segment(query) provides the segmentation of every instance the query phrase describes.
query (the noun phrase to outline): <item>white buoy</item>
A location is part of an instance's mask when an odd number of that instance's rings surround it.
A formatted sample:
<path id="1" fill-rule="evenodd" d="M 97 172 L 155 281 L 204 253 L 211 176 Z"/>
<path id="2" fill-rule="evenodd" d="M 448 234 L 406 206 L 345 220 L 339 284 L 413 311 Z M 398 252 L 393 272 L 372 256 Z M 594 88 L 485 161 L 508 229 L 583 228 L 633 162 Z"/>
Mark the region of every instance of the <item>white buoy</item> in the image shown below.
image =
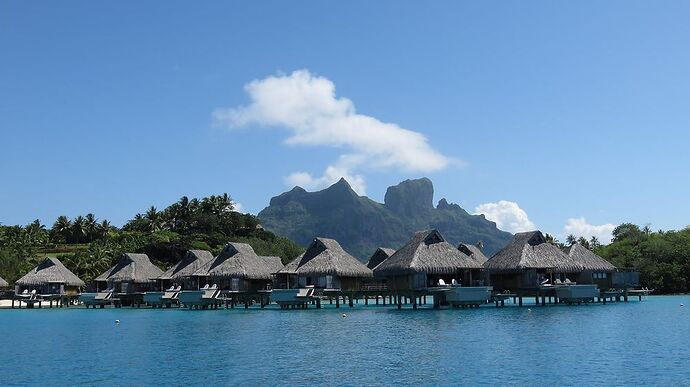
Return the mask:
<path id="1" fill-rule="evenodd" d="M 120 320 L 118 319 L 116 319 L 115 322 L 115 324 L 120 324 Z"/>
<path id="2" fill-rule="evenodd" d="M 342 315 L 343 318 L 346 318 L 347 316 L 344 312 Z"/>
<path id="3" fill-rule="evenodd" d="M 528 312 L 531 312 L 531 308 L 528 308 Z"/>
<path id="4" fill-rule="evenodd" d="M 685 305 L 682 303 L 679 305 L 682 307 Z"/>

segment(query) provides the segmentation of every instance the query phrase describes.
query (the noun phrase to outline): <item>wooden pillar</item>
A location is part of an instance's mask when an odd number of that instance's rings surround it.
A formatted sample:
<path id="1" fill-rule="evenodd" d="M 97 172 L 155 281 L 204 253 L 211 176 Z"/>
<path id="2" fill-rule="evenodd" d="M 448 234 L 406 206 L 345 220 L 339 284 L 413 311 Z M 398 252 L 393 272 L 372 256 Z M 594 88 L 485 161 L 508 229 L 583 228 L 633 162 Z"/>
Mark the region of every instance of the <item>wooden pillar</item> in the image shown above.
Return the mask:
<path id="1" fill-rule="evenodd" d="M 322 299 L 318 298 L 316 300 L 316 308 L 319 309 L 321 308 L 321 300 Z"/>
<path id="2" fill-rule="evenodd" d="M 522 307 L 523 305 L 523 301 L 522 296 L 519 296 L 518 298 L 519 306 Z"/>
<path id="3" fill-rule="evenodd" d="M 365 295 L 364 296 L 365 305 L 368 305 L 368 297 L 369 296 Z"/>
<path id="4" fill-rule="evenodd" d="M 412 302 L 413 309 L 417 309 L 417 296 L 413 294 L 411 298 Z"/>
<path id="5" fill-rule="evenodd" d="M 396 296 L 397 300 L 397 308 L 400 309 L 401 309 L 402 305 L 402 297 L 399 295 Z"/>
<path id="6" fill-rule="evenodd" d="M 352 293 L 349 297 L 349 307 L 353 308 L 352 307 L 354 306 L 353 302 L 353 298 Z"/>
<path id="7" fill-rule="evenodd" d="M 437 292 L 434 296 L 433 294 L 433 308 L 435 309 L 439 309 L 440 307 L 440 302 L 439 295 Z"/>
<path id="8" fill-rule="evenodd" d="M 337 295 L 336 296 L 335 298 L 336 302 L 336 308 L 339 308 L 340 306 L 340 302 L 339 297 L 341 296 Z"/>

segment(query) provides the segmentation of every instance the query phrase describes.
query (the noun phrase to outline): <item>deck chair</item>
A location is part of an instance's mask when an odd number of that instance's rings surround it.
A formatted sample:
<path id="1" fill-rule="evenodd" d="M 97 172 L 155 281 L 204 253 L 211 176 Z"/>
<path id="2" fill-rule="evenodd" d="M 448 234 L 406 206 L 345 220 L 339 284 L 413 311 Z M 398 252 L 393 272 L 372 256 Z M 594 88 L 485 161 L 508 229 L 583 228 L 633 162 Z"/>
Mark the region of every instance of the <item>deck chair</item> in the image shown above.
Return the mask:
<path id="1" fill-rule="evenodd" d="M 214 289 L 214 290 L 218 288 L 217 284 L 213 284 L 210 288 L 210 289 Z"/>
<path id="2" fill-rule="evenodd" d="M 568 285 L 575 284 L 574 282 L 570 281 L 569 277 L 568 279 L 567 277 L 564 282 L 564 283 Z"/>
<path id="3" fill-rule="evenodd" d="M 555 278 L 554 284 L 558 285 L 562 284 L 562 282 L 558 277 L 556 280 Z"/>
<path id="4" fill-rule="evenodd" d="M 460 284 L 454 277 L 451 282 L 452 286 L 460 286 Z"/>
<path id="5" fill-rule="evenodd" d="M 443 279 L 439 279 L 438 284 L 438 286 L 447 286 L 447 285 Z"/>
<path id="6" fill-rule="evenodd" d="M 209 285 L 207 283 L 205 286 L 200 289 L 203 290 L 207 290 L 209 289 Z"/>

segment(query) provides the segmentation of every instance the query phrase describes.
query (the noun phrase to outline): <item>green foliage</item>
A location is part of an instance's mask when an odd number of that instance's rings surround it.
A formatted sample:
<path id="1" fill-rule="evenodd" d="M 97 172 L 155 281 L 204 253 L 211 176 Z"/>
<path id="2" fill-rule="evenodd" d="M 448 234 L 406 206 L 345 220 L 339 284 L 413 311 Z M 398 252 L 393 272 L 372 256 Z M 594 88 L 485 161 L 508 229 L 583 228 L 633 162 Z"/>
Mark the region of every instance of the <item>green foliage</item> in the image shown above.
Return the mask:
<path id="1" fill-rule="evenodd" d="M 648 225 L 642 228 L 629 222 L 617 227 L 613 232 L 613 241 L 610 245 L 596 247 L 595 252 L 607 259 L 619 268 L 631 268 L 640 272 L 640 279 L 643 286 L 656 289 L 659 293 L 687 293 L 690 289 L 690 227 L 680 231 L 666 231 L 652 232 Z"/>
<path id="2" fill-rule="evenodd" d="M 154 263 L 164 269 L 179 261 L 188 249 L 203 249 L 218 254 L 226 243 L 233 241 L 250 243 L 258 254 L 280 256 L 284 263 L 293 259 L 304 250 L 289 239 L 276 236 L 260 228 L 258 219 L 250 214 L 243 214 L 233 211 L 232 199 L 226 194 L 199 199 L 189 199 L 185 197 L 161 211 L 152 206 L 143 214 L 137 214 L 120 230 L 114 227 L 106 220 L 100 221 L 91 213 L 71 220 L 65 216 L 58 217 L 49 231 L 37 220 L 26 226 L 0 226 L 0 276 L 12 284 L 48 255 L 59 257 L 71 271 L 88 283 L 113 265 L 122 253 L 129 252 L 147 253 Z"/>

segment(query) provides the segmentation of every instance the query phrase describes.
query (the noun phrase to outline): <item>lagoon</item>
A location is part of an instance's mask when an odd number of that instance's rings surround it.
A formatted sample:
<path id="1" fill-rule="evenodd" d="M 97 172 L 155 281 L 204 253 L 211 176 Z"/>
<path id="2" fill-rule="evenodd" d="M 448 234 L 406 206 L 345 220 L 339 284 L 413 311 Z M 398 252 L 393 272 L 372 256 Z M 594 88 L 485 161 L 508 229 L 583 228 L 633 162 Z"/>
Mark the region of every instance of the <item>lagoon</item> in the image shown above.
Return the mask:
<path id="1" fill-rule="evenodd" d="M 653 296 L 641 302 L 598 304 L 575 306 L 533 306 L 496 308 L 488 305 L 477 309 L 412 310 L 370 305 L 336 309 L 327 304 L 323 309 L 281 310 L 274 306 L 266 309 L 202 310 L 172 309 L 80 309 L 0 310 L 1 343 L 0 370 L 3 384 L 18 385 L 139 385 L 143 384 L 196 385 L 204 383 L 254 385 L 376 385 L 381 384 L 464 385 L 690 385 L 690 296 Z"/>

